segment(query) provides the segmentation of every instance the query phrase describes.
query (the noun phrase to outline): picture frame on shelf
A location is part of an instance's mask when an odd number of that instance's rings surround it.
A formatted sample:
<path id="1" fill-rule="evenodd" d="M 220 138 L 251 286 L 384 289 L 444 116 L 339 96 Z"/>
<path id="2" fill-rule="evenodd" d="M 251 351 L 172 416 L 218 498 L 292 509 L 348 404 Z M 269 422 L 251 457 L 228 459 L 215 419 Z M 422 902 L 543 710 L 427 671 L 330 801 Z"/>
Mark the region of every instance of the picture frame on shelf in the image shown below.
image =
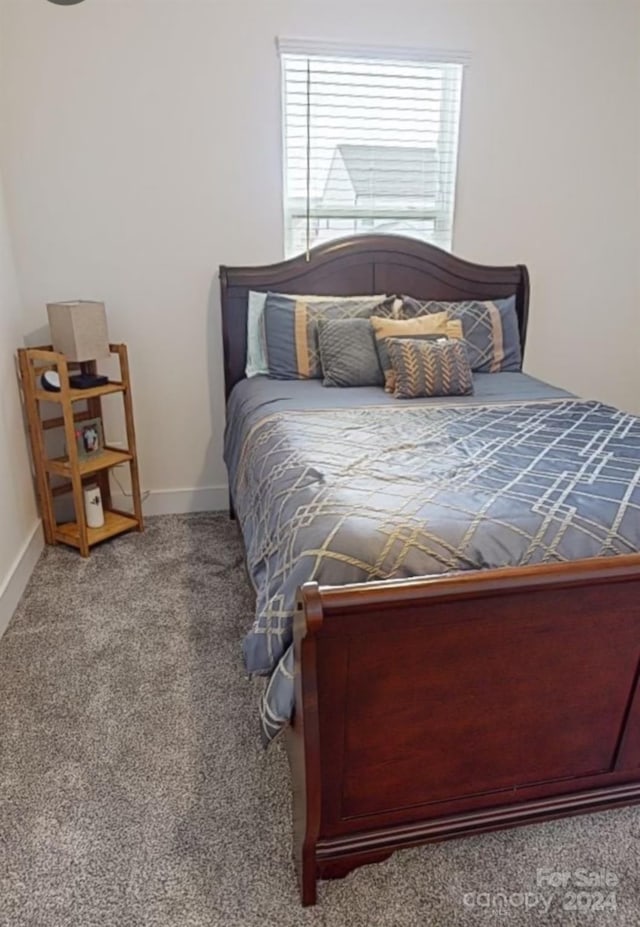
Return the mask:
<path id="1" fill-rule="evenodd" d="M 104 431 L 101 417 L 97 417 L 77 423 L 75 432 L 77 453 L 80 460 L 87 460 L 100 456 L 104 451 Z"/>

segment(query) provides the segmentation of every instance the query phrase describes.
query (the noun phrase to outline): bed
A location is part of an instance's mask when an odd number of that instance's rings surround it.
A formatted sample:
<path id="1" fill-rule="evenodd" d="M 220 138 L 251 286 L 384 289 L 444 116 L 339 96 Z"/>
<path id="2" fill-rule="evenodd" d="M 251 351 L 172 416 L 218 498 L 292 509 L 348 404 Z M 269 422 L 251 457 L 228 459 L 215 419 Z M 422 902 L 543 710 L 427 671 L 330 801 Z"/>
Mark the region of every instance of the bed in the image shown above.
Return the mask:
<path id="1" fill-rule="evenodd" d="M 357 866 L 382 860 L 398 849 L 430 841 L 631 803 L 640 799 L 640 489 L 640 421 L 599 403 L 582 401 L 520 373 L 476 374 L 473 398 L 400 402 L 375 389 L 325 389 L 316 381 L 245 380 L 248 290 L 337 295 L 409 293 L 421 299 L 452 300 L 515 298 L 521 347 L 525 347 L 529 297 L 527 268 L 476 266 L 426 244 L 397 236 L 364 236 L 324 245 L 310 255 L 267 267 L 221 268 L 223 335 L 228 415 L 225 453 L 230 476 L 230 510 L 239 517 L 258 601 L 258 619 L 244 647 L 248 668 L 271 675 L 262 711 L 262 730 L 268 738 L 284 728 L 291 770 L 294 812 L 294 853 L 303 904 L 315 904 L 317 879 L 343 876 Z M 439 527 L 415 544 L 415 524 Z"/>

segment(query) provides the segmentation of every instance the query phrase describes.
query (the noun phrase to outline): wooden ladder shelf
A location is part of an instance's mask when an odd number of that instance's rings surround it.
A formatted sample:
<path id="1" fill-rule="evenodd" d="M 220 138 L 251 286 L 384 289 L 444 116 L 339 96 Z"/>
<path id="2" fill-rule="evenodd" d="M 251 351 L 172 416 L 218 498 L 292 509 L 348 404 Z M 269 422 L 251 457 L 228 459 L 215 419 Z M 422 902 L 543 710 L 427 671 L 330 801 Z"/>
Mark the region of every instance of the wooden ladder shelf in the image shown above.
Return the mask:
<path id="1" fill-rule="evenodd" d="M 37 490 L 46 542 L 50 544 L 63 543 L 77 548 L 87 558 L 93 545 L 130 530 L 143 531 L 143 520 L 127 347 L 123 344 L 110 344 L 110 351 L 119 358 L 120 380 L 87 389 L 73 389 L 69 382 L 70 363 L 50 346 L 18 349 L 18 360 L 24 405 L 27 419 Z M 105 445 L 101 454 L 87 460 L 79 458 L 76 441 L 76 427 L 78 423 L 102 416 L 102 396 L 119 393 L 123 399 L 127 441 L 127 449 Z M 128 464 L 131 478 L 133 513 L 113 509 L 108 470 L 122 464 Z M 97 483 L 101 492 L 105 519 L 102 528 L 89 528 L 86 523 L 83 492 L 83 485 L 90 482 Z M 51 458 L 47 456 L 45 432 L 55 428 L 64 428 L 67 456 Z M 72 494 L 76 520 L 57 524 L 54 508 L 54 496 Z M 60 379 L 60 392 L 50 392 L 41 388 L 40 379 L 43 372 L 56 370 Z M 54 418 L 42 419 L 40 402 L 59 403 L 61 414 Z M 93 360 L 80 366 L 85 373 L 96 373 L 96 364 Z M 78 402 L 86 402 L 86 410 L 76 412 L 73 405 Z M 62 478 L 64 482 L 51 486 L 51 476 Z"/>

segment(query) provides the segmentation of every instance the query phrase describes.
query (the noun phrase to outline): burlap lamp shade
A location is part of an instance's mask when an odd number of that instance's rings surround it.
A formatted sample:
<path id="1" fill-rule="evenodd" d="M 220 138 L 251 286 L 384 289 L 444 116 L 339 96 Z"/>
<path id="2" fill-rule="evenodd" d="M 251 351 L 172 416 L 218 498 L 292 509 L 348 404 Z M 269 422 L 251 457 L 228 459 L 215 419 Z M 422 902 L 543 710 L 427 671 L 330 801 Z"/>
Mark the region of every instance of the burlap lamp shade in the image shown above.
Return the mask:
<path id="1" fill-rule="evenodd" d="M 104 303 L 80 300 L 46 304 L 53 348 L 71 361 L 80 362 L 103 359 L 110 356 L 105 307 Z"/>

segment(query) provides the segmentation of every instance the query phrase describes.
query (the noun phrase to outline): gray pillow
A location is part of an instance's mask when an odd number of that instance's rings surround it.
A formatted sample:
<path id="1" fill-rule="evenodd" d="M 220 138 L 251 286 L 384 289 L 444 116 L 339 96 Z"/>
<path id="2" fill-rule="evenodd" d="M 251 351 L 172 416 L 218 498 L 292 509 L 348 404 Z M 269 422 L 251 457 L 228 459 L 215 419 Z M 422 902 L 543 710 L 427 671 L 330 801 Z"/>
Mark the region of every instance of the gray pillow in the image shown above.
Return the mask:
<path id="1" fill-rule="evenodd" d="M 317 324 L 324 387 L 382 386 L 384 380 L 378 357 L 372 326 L 368 319 L 358 318 L 349 319 L 319 319 Z"/>

